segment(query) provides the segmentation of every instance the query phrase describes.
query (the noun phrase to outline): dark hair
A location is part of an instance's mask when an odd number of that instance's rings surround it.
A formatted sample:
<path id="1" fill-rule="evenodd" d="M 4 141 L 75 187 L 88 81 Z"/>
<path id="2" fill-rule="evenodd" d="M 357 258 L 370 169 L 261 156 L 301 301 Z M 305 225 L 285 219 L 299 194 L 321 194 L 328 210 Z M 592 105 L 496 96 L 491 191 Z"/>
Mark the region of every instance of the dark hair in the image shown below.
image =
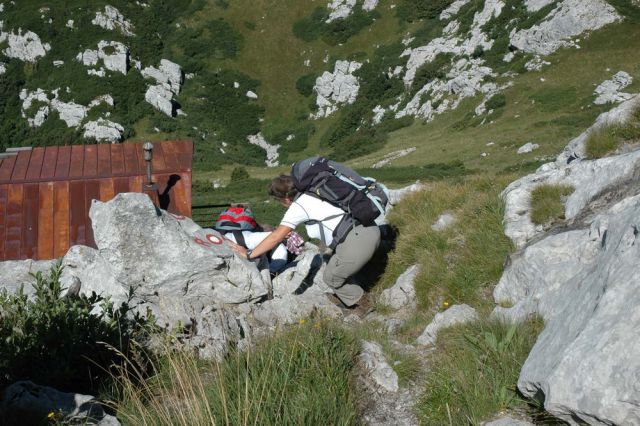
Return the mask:
<path id="1" fill-rule="evenodd" d="M 270 196 L 272 196 L 278 199 L 282 199 L 287 198 L 292 199 L 296 196 L 298 192 L 295 186 L 293 177 L 289 175 L 281 175 L 271 180 L 268 191 Z"/>

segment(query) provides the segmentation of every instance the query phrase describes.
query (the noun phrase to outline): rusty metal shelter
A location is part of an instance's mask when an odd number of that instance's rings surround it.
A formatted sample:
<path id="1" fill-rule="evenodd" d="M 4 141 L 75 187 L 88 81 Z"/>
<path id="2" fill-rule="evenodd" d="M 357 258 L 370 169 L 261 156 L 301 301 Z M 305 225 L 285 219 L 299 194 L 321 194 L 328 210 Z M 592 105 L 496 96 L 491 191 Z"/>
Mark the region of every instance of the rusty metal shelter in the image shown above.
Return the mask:
<path id="1" fill-rule="evenodd" d="M 83 145 L 9 149 L 0 155 L 0 260 L 35 259 L 50 259 L 63 256 L 71 245 L 81 244 L 95 247 L 89 211 L 93 199 L 108 201 L 121 192 L 146 192 L 143 187 L 147 181 L 147 166 L 144 160 L 143 144 L 136 143 Z M 152 179 L 157 185 L 152 197 L 161 208 L 180 215 L 191 216 L 191 171 L 193 152 L 192 141 L 165 141 L 154 143 L 152 162 Z"/>

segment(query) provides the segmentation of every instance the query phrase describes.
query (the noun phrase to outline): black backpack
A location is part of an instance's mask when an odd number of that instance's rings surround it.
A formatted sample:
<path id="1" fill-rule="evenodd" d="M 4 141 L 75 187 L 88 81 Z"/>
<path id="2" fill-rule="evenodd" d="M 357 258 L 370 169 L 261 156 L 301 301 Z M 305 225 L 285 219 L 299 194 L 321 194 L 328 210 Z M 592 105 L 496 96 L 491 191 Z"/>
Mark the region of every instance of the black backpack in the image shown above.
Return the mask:
<path id="1" fill-rule="evenodd" d="M 307 193 L 330 203 L 335 206 L 340 208 L 347 213 L 334 231 L 333 242 L 330 246 L 332 249 L 346 238 L 347 233 L 358 224 L 369 226 L 374 225 L 377 218 L 384 214 L 388 201 L 387 188 L 372 178 L 365 178 L 345 165 L 317 156 L 296 162 L 292 168 L 291 175 L 294 180 L 294 184 L 299 193 Z M 324 227 L 320 226 L 323 243 L 325 239 L 322 233 Z M 338 216 L 324 218 L 323 221 L 332 219 Z M 311 221 L 306 224 L 314 224 L 321 221 Z"/>

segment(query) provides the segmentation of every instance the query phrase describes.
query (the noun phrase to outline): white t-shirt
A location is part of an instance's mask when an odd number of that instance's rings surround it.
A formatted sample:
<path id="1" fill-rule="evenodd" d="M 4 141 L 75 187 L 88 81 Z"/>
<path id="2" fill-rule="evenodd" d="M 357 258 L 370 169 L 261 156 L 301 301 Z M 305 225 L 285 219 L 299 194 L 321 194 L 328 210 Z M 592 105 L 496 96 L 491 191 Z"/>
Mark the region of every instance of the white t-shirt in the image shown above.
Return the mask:
<path id="1" fill-rule="evenodd" d="M 278 272 L 287 262 L 287 251 L 284 245 L 281 243 L 276 246 L 272 253 L 269 268 L 272 272 Z M 254 249 L 272 232 L 261 232 L 243 231 L 242 234 L 248 249 Z M 228 232 L 223 236 L 227 239 L 235 243 L 238 243 L 235 238 L 232 232 Z"/>
<path id="2" fill-rule="evenodd" d="M 294 229 L 302 223 L 312 220 L 320 221 L 322 223 L 306 226 L 307 233 L 309 237 L 321 240 L 321 227 L 324 229 L 325 244 L 330 245 L 332 241 L 332 235 L 335 228 L 347 212 L 325 201 L 307 194 L 301 194 L 291 205 L 286 212 L 280 224 Z M 333 216 L 337 216 L 332 219 L 324 220 Z"/>

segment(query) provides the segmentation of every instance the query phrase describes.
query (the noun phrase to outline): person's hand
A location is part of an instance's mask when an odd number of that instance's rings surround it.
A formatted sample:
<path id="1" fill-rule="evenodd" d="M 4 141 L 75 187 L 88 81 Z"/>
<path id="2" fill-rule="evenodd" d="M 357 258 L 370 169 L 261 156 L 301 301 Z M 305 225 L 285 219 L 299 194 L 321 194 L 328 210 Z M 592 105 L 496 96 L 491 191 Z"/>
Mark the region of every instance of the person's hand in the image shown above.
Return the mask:
<path id="1" fill-rule="evenodd" d="M 238 254 L 242 257 L 247 258 L 247 249 L 244 247 L 233 242 L 234 241 L 227 240 L 228 243 L 233 251 Z"/>

